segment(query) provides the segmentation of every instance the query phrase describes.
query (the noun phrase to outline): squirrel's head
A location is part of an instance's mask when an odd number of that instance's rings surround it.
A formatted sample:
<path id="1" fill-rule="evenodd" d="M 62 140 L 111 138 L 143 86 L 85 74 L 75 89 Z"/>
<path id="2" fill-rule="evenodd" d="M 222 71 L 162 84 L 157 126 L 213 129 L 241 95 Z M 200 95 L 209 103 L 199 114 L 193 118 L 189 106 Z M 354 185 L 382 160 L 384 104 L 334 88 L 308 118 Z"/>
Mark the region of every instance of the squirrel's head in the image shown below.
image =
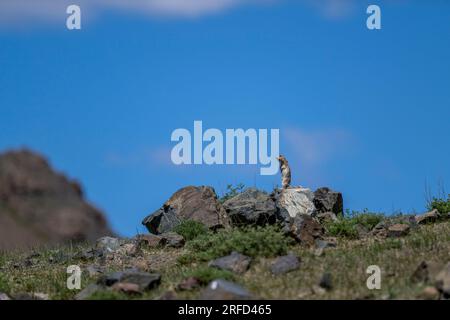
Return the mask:
<path id="1" fill-rule="evenodd" d="M 280 163 L 281 164 L 283 163 L 287 163 L 287 159 L 282 155 L 280 154 L 277 158 L 277 159 Z"/>

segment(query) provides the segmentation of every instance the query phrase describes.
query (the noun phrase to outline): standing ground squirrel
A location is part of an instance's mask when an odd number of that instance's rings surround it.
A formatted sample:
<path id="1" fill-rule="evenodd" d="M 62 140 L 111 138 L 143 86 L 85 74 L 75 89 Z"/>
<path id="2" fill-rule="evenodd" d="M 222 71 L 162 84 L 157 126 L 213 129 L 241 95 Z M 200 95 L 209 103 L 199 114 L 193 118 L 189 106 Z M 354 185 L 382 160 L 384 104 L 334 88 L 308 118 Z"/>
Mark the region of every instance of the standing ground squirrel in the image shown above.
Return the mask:
<path id="1" fill-rule="evenodd" d="M 279 155 L 277 158 L 280 164 L 280 169 L 282 177 L 282 188 L 285 189 L 289 187 L 291 182 L 291 170 L 289 166 L 289 164 L 287 160 L 283 155 Z"/>

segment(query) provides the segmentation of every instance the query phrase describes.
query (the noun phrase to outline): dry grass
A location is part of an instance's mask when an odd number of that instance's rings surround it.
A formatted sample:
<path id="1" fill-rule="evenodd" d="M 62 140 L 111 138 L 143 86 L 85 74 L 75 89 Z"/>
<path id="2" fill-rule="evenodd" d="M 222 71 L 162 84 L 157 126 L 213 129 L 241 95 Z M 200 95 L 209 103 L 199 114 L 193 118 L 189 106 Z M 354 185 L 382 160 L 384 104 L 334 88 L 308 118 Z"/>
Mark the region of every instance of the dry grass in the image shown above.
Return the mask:
<path id="1" fill-rule="evenodd" d="M 288 249 L 297 254 L 301 260 L 300 269 L 281 276 L 273 276 L 270 272 L 270 265 L 274 259 L 256 255 L 249 271 L 240 276 L 233 276 L 234 281 L 244 286 L 258 297 L 265 299 L 412 299 L 417 298 L 425 284 L 412 283 L 410 277 L 419 263 L 424 260 L 437 262 L 443 265 L 450 260 L 450 220 L 430 225 L 426 225 L 412 231 L 410 235 L 399 239 L 383 239 L 371 238 L 364 240 L 351 240 L 339 237 L 337 247 L 326 249 L 322 255 L 316 256 L 314 249 L 303 248 L 297 245 L 290 245 Z M 0 253 L 0 291 L 13 295 L 24 292 L 40 292 L 49 294 L 52 299 L 72 299 L 77 292 L 66 289 L 66 266 L 73 264 L 79 265 L 83 269 L 90 264 L 102 264 L 109 270 L 122 270 L 129 267 L 137 266 L 142 270 L 160 272 L 163 279 L 160 287 L 137 297 L 129 297 L 122 294 L 108 293 L 96 295 L 102 299 L 126 298 L 155 299 L 168 290 L 175 290 L 178 283 L 188 275 L 198 274 L 206 278 L 214 274 L 207 269 L 207 261 L 195 260 L 183 263 L 178 262 L 180 257 L 190 253 L 191 246 L 187 245 L 184 249 L 159 249 L 145 250 L 139 257 L 116 256 L 111 259 L 91 261 L 84 261 L 75 255 L 83 247 L 64 247 L 53 249 L 44 249 L 37 251 L 38 255 L 32 257 L 29 253 Z M 367 276 L 366 269 L 370 265 L 378 265 L 382 271 L 382 279 L 381 290 L 369 290 L 366 286 Z M 312 290 L 318 283 L 324 271 L 332 274 L 333 290 L 319 292 Z M 176 292 L 179 298 L 198 298 L 201 289 L 184 292 Z M 82 279 L 83 287 L 95 281 L 95 277 L 91 278 L 84 273 Z"/>

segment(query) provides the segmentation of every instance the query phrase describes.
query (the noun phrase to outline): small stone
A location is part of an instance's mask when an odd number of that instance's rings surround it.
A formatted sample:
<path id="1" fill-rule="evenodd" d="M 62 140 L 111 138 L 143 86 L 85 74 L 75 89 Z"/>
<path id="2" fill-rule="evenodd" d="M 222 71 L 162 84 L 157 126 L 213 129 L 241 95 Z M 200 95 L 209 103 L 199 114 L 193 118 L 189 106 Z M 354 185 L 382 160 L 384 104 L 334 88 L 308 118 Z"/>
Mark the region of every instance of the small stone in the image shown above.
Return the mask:
<path id="1" fill-rule="evenodd" d="M 103 268 L 95 265 L 90 265 L 86 267 L 86 270 L 89 276 L 93 277 L 98 276 L 98 275 L 103 274 L 104 270 Z"/>
<path id="2" fill-rule="evenodd" d="M 132 283 L 122 282 L 118 282 L 113 285 L 112 288 L 113 291 L 122 292 L 128 294 L 141 294 L 140 288 L 138 284 Z"/>
<path id="3" fill-rule="evenodd" d="M 285 274 L 285 273 L 296 270 L 300 267 L 300 262 L 298 258 L 292 252 L 287 255 L 276 258 L 271 267 L 271 272 L 275 275 Z"/>
<path id="4" fill-rule="evenodd" d="M 337 246 L 337 244 L 336 239 L 323 240 L 321 239 L 316 239 L 315 243 L 316 247 L 320 249 L 333 248 Z"/>
<path id="5" fill-rule="evenodd" d="M 108 237 L 103 237 L 97 240 L 96 244 L 96 248 L 100 250 L 102 250 L 106 253 L 114 252 L 114 251 L 120 247 L 120 242 L 118 238 L 111 237 L 107 236 Z"/>
<path id="6" fill-rule="evenodd" d="M 164 246 L 166 242 L 166 239 L 163 239 L 161 236 L 153 234 L 147 234 L 143 235 L 136 236 L 136 240 L 139 246 L 146 246 L 150 248 L 155 248 Z"/>
<path id="7" fill-rule="evenodd" d="M 11 300 L 9 296 L 8 295 L 4 293 L 0 293 L 0 301 L 4 301 Z"/>
<path id="8" fill-rule="evenodd" d="M 378 237 L 382 237 L 382 238 L 386 237 L 388 233 L 387 230 L 388 227 L 385 221 L 381 221 L 370 231 L 370 235 Z"/>
<path id="9" fill-rule="evenodd" d="M 208 287 L 204 289 L 201 295 L 201 300 L 245 300 L 252 299 L 252 296 L 247 290 L 236 284 L 222 279 L 218 279 L 212 281 L 208 286 Z"/>
<path id="10" fill-rule="evenodd" d="M 324 273 L 321 278 L 319 282 L 319 285 L 320 287 L 325 289 L 326 290 L 331 290 L 333 286 L 332 283 L 332 277 L 330 273 Z"/>
<path id="11" fill-rule="evenodd" d="M 180 282 L 177 287 L 178 290 L 183 291 L 187 291 L 195 289 L 199 287 L 200 286 L 200 282 L 198 278 L 194 277 L 188 277 Z"/>
<path id="12" fill-rule="evenodd" d="M 437 221 L 440 217 L 440 215 L 437 209 L 435 209 L 431 211 L 424 214 L 415 216 L 415 221 L 419 224 L 424 224 L 433 223 Z"/>
<path id="13" fill-rule="evenodd" d="M 420 299 L 429 300 L 437 300 L 440 298 L 440 294 L 438 290 L 434 287 L 430 286 L 427 287 L 426 286 L 419 296 Z"/>
<path id="14" fill-rule="evenodd" d="M 167 247 L 179 248 L 184 246 L 185 242 L 185 241 L 184 237 L 174 232 L 169 232 L 161 234 L 161 236 L 164 240 Z"/>
<path id="15" fill-rule="evenodd" d="M 406 224 L 394 224 L 388 228 L 388 237 L 400 237 L 404 236 L 408 234 L 410 230 L 410 226 Z"/>
<path id="16" fill-rule="evenodd" d="M 230 255 L 219 258 L 214 260 L 209 263 L 209 266 L 234 272 L 235 273 L 241 274 L 247 271 L 252 259 L 249 257 L 241 254 L 237 252 L 233 251 Z"/>
<path id="17" fill-rule="evenodd" d="M 315 216 L 319 221 L 322 224 L 329 222 L 334 222 L 338 221 L 337 215 L 335 213 L 331 212 L 320 212 L 315 215 Z"/>

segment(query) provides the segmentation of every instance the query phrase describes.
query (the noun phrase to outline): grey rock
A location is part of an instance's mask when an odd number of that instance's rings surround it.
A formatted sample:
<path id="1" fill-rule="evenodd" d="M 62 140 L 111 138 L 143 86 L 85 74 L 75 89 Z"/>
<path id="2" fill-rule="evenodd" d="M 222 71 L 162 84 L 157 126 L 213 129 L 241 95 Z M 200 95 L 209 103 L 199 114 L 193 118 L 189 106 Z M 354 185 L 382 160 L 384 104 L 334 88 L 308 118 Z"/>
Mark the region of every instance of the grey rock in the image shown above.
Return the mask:
<path id="1" fill-rule="evenodd" d="M 146 226 L 149 231 L 154 234 L 159 234 L 171 231 L 184 220 L 194 220 L 202 223 L 213 230 L 228 225 L 228 220 L 225 211 L 219 202 L 216 193 L 212 187 L 203 186 L 197 187 L 193 186 L 189 186 L 179 190 L 171 196 L 171 198 L 165 202 L 161 208 L 143 219 L 142 224 Z"/>
<path id="2" fill-rule="evenodd" d="M 314 204 L 318 212 L 332 212 L 338 215 L 343 215 L 343 198 L 341 193 L 332 190 L 326 187 L 318 188 L 314 193 Z"/>
<path id="3" fill-rule="evenodd" d="M 422 224 L 433 223 L 439 220 L 441 216 L 437 209 L 435 209 L 431 211 L 424 214 L 415 216 L 415 220 L 418 224 Z"/>
<path id="4" fill-rule="evenodd" d="M 9 296 L 8 295 L 4 293 L 0 293 L 0 301 L 2 301 L 11 300 Z"/>
<path id="5" fill-rule="evenodd" d="M 232 282 L 227 281 L 222 279 L 218 279 L 212 281 L 208 286 L 208 287 L 204 289 L 201 295 L 200 299 L 205 300 L 249 300 L 254 298 L 247 290 L 240 286 Z"/>
<path id="6" fill-rule="evenodd" d="M 184 237 L 174 232 L 169 232 L 161 234 L 161 237 L 166 246 L 176 248 L 184 247 L 185 241 Z"/>
<path id="7" fill-rule="evenodd" d="M 86 268 L 86 270 L 89 276 L 94 277 L 104 273 L 104 268 L 99 266 L 93 265 L 88 265 Z"/>
<path id="8" fill-rule="evenodd" d="M 317 220 L 321 223 L 334 222 L 338 221 L 338 218 L 336 214 L 332 212 L 317 212 L 315 216 Z"/>
<path id="9" fill-rule="evenodd" d="M 275 275 L 285 274 L 286 273 L 298 269 L 300 265 L 300 262 L 297 256 L 295 256 L 292 252 L 287 255 L 276 258 L 271 267 L 271 272 Z"/>
<path id="10" fill-rule="evenodd" d="M 233 225 L 237 226 L 248 225 L 263 225 L 275 223 L 277 209 L 274 200 L 265 192 L 252 188 L 250 188 L 223 203 L 224 208 Z"/>
<path id="11" fill-rule="evenodd" d="M 310 246 L 314 244 L 316 240 L 321 238 L 324 233 L 324 229 L 322 225 L 309 215 L 299 215 L 291 219 L 289 227 L 289 233 L 295 240 L 303 245 L 307 245 Z"/>
<path id="12" fill-rule="evenodd" d="M 275 190 L 272 196 L 275 199 L 278 210 L 277 214 L 278 216 L 278 220 L 282 222 L 285 221 L 286 223 L 289 219 L 294 218 L 300 215 L 308 215 L 310 216 L 316 213 L 316 209 L 313 202 L 314 197 L 314 193 L 310 189 L 299 187 L 291 187 L 286 189 L 281 189 Z"/>
<path id="13" fill-rule="evenodd" d="M 119 282 L 136 284 L 139 286 L 139 290 L 143 291 L 152 289 L 156 287 L 160 284 L 161 279 L 160 275 L 156 273 L 152 273 L 140 272 L 136 270 L 132 269 L 119 272 L 114 272 L 100 278 L 98 282 L 99 285 L 103 285 L 109 287 Z"/>
<path id="14" fill-rule="evenodd" d="M 390 226 L 389 226 L 387 231 L 388 233 L 388 237 L 400 237 L 404 236 L 408 234 L 410 230 L 410 226 L 407 224 L 395 224 Z"/>
<path id="15" fill-rule="evenodd" d="M 386 237 L 388 232 L 388 230 L 387 232 L 388 227 L 387 223 L 384 221 L 380 221 L 369 233 L 370 235 L 380 237 Z"/>
<path id="16" fill-rule="evenodd" d="M 113 252 L 119 248 L 121 243 L 119 239 L 118 238 L 106 236 L 101 238 L 96 241 L 96 248 L 106 253 L 110 253 Z"/>
<path id="17" fill-rule="evenodd" d="M 251 262 L 251 257 L 246 256 L 234 251 L 230 255 L 219 258 L 214 260 L 209 263 L 209 266 L 230 271 L 236 273 L 241 274 L 248 270 Z"/>
<path id="18" fill-rule="evenodd" d="M 316 247 L 320 249 L 333 248 L 337 246 L 336 240 L 328 240 L 316 239 L 315 243 Z"/>

